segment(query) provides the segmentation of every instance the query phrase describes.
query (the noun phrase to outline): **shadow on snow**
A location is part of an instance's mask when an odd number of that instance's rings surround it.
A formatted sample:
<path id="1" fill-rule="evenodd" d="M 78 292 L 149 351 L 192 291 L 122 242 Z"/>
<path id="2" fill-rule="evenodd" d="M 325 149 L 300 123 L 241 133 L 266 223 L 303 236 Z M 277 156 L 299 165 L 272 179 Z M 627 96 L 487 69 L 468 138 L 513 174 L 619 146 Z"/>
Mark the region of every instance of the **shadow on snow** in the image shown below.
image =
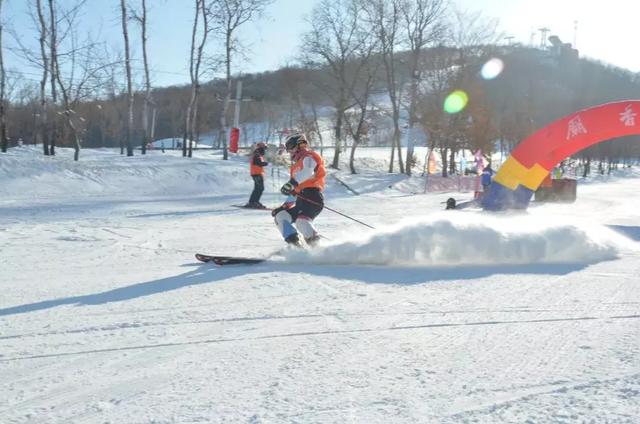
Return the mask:
<path id="1" fill-rule="evenodd" d="M 498 274 L 521 274 L 564 275 L 585 268 L 590 263 L 560 264 L 538 264 L 495 266 L 415 267 L 395 267 L 356 265 L 309 265 L 305 266 L 274 262 L 267 262 L 260 265 L 215 267 L 208 264 L 201 265 L 195 269 L 179 275 L 134 284 L 99 293 L 61 298 L 14 306 L 0 309 L 0 316 L 19 314 L 45 310 L 65 305 L 98 305 L 129 300 L 172 291 L 186 287 L 209 283 L 221 282 L 229 279 L 245 275 L 277 272 L 290 274 L 293 281 L 301 273 L 337 279 L 358 281 L 369 284 L 396 284 L 403 285 L 422 284 L 437 281 L 472 280 Z"/>

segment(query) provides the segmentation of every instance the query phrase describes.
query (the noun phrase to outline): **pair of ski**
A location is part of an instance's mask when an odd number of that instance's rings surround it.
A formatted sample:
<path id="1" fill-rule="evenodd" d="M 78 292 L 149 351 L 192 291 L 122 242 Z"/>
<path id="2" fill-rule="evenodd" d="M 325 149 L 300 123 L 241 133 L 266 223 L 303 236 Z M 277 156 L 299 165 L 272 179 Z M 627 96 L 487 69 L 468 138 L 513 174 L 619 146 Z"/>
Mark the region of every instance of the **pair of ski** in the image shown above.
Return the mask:
<path id="1" fill-rule="evenodd" d="M 230 265 L 249 265 L 262 263 L 267 261 L 276 256 L 283 254 L 291 246 L 288 246 L 263 257 L 226 256 L 218 255 L 211 255 L 196 253 L 195 256 L 198 261 L 205 263 L 212 263 L 219 266 Z M 303 250 L 305 248 L 299 248 Z"/>
<path id="2" fill-rule="evenodd" d="M 267 258 L 244 257 L 236 256 L 229 256 L 209 255 L 197 253 L 196 252 L 195 256 L 198 261 L 205 263 L 212 263 L 219 266 L 230 265 L 248 265 L 262 263 L 269 259 Z"/>

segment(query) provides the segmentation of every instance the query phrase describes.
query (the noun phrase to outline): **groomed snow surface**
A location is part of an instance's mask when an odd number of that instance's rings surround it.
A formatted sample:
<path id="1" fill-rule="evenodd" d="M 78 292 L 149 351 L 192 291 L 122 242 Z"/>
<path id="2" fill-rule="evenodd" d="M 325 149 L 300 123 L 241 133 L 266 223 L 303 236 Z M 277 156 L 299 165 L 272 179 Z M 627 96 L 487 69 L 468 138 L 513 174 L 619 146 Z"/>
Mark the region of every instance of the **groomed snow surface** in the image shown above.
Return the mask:
<path id="1" fill-rule="evenodd" d="M 319 248 L 307 251 L 286 250 L 268 212 L 230 207 L 247 201 L 252 187 L 246 156 L 223 161 L 219 153 L 201 149 L 190 159 L 157 151 L 128 158 L 113 150 L 83 150 L 77 163 L 69 150 L 59 148 L 57 157 L 43 157 L 39 148 L 22 147 L 0 155 L 0 423 L 495 423 L 637 423 L 640 413 L 640 211 L 636 200 L 640 187 L 640 171 L 633 168 L 579 182 L 577 203 L 532 205 L 526 213 L 489 214 L 473 208 L 443 212 L 445 199 L 470 200 L 472 193 L 423 193 L 424 178 L 387 174 L 388 150 L 360 149 L 357 164 L 360 174 L 331 170 L 361 195 L 351 193 L 332 176 L 327 177 L 326 205 L 376 228 L 372 229 L 325 209 L 316 222 L 324 237 Z M 195 262 L 194 253 L 273 257 L 260 265 L 219 267 Z M 284 167 L 268 170 L 263 203 L 274 206 L 283 201 L 277 190 L 288 179 Z"/>

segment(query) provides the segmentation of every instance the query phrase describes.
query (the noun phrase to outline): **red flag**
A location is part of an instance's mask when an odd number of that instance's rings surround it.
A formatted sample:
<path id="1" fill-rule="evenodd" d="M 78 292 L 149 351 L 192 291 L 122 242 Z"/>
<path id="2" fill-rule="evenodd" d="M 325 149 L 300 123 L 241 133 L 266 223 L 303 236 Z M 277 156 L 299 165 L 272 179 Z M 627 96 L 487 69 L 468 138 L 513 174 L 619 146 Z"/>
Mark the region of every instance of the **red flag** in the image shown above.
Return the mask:
<path id="1" fill-rule="evenodd" d="M 239 129 L 234 127 L 235 128 L 231 128 L 230 135 L 230 142 L 229 151 L 233 153 L 237 153 L 238 149 L 239 134 L 240 130 Z"/>
<path id="2" fill-rule="evenodd" d="M 428 173 L 431 174 L 435 174 L 436 172 L 436 168 L 437 164 L 435 156 L 433 152 L 433 151 L 430 152 L 428 163 Z"/>

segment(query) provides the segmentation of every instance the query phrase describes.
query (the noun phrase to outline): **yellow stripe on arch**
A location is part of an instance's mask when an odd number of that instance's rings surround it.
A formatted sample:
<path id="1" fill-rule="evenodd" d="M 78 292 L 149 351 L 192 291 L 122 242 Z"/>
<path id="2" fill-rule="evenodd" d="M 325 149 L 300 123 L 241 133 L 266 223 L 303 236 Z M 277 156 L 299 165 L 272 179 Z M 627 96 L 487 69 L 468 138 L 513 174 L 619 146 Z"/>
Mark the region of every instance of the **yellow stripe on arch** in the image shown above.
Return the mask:
<path id="1" fill-rule="evenodd" d="M 535 191 L 546 177 L 550 171 L 535 163 L 532 168 L 527 168 L 524 166 L 512 156 L 510 156 L 499 169 L 499 170 L 494 179 L 497 182 L 503 186 L 515 191 L 519 185 L 521 185 L 531 190 Z"/>

